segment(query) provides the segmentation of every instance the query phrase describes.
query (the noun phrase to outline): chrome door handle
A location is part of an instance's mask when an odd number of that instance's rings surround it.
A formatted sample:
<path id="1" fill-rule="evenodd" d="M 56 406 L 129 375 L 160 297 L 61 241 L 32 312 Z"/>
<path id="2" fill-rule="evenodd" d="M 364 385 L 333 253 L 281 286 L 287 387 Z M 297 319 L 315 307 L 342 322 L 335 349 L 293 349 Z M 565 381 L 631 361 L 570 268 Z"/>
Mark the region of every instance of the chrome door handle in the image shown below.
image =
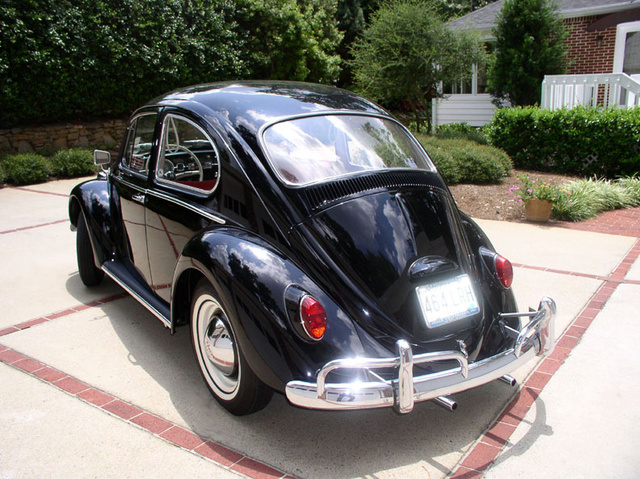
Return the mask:
<path id="1" fill-rule="evenodd" d="M 145 203 L 145 195 L 143 194 L 135 194 L 130 198 L 134 201 L 138 203 L 143 204 Z"/>

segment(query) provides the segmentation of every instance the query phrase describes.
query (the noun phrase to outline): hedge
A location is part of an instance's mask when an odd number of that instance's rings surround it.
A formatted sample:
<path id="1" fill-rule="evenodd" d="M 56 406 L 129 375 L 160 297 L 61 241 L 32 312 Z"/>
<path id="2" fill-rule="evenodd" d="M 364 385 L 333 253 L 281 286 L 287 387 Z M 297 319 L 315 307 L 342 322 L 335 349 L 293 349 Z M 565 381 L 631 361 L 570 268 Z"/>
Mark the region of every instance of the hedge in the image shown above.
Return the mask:
<path id="1" fill-rule="evenodd" d="M 79 149 L 59 150 L 50 158 L 34 152 L 5 155 L 0 157 L 0 185 L 6 182 L 16 185 L 24 185 L 38 183 L 46 181 L 52 177 L 63 178 L 74 178 L 94 174 L 97 169 L 93 161 L 93 155 L 91 151 Z"/>
<path id="2" fill-rule="evenodd" d="M 511 171 L 513 167 L 511 160 L 505 152 L 497 148 L 462 139 L 447 139 L 431 137 L 424 135 L 416 135 L 438 168 L 443 177 L 448 184 L 465 183 L 477 184 L 500 183 Z"/>
<path id="3" fill-rule="evenodd" d="M 632 175 L 640 172 L 640 108 L 630 109 L 617 109 L 575 108 L 571 110 L 544 110 L 534 107 L 499 109 L 487 130 L 492 144 L 506 151 L 512 159 L 517 168 L 544 171 L 614 178 L 618 176 Z"/>
<path id="4" fill-rule="evenodd" d="M 286 79 L 331 83 L 338 78 L 340 59 L 335 53 L 341 38 L 335 16 L 336 2 L 321 0 L 308 1 L 286 0 L 111 0 L 2 0 L 0 4 L 0 91 L 3 97 L 0 112 L 0 130 L 27 125 L 110 117 L 116 118 L 128 116 L 133 109 L 172 89 L 198 83 L 243 79 Z"/>
<path id="5" fill-rule="evenodd" d="M 48 180 L 53 173 L 52 165 L 46 157 L 35 153 L 21 153 L 23 154 L 10 155 L 3 158 L 0 164 L 1 174 L 2 180 L 18 185 L 23 185 L 43 182 Z"/>
<path id="6" fill-rule="evenodd" d="M 242 43 L 230 12 L 232 6 L 222 0 L 203 0 L 199 2 L 181 2 L 177 0 L 114 0 L 106 3 L 93 0 L 10 0 L 0 4 L 0 86 L 5 102 L 0 112 L 0 129 L 29 124 L 41 124 L 70 119 L 128 115 L 133 108 L 170 89 L 192 83 L 233 78 L 245 72 L 238 56 Z"/>
<path id="7" fill-rule="evenodd" d="M 78 149 L 68 149 L 66 150 L 60 150 L 51 157 L 51 162 L 54 175 L 60 177 L 71 178 L 94 174 L 96 170 L 93 158 L 93 152 L 88 150 Z"/>

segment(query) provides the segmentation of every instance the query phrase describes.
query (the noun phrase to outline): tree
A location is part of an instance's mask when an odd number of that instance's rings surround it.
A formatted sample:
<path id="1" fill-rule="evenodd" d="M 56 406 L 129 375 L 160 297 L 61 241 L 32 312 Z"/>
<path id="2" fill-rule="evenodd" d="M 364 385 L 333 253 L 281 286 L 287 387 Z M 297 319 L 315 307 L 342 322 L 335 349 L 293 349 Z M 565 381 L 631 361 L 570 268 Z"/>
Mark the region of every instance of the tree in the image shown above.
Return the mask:
<path id="1" fill-rule="evenodd" d="M 239 25 L 242 38 L 246 38 L 247 44 L 241 55 L 249 70 L 250 78 L 296 80 L 329 83 L 337 79 L 340 69 L 340 57 L 336 54 L 339 43 L 342 37 L 337 27 L 336 0 L 239 0 L 236 3 L 236 19 Z"/>
<path id="2" fill-rule="evenodd" d="M 438 0 L 436 4 L 437 11 L 447 20 L 460 17 L 496 1 L 497 0 Z"/>
<path id="3" fill-rule="evenodd" d="M 539 101 L 541 85 L 545 75 L 565 73 L 565 54 L 563 42 L 566 36 L 562 21 L 556 14 L 554 5 L 548 0 L 505 0 L 493 31 L 495 38 L 495 51 L 490 62 L 488 72 L 488 89 L 498 104 L 508 101 L 514 106 L 533 105 Z"/>
<path id="4" fill-rule="evenodd" d="M 338 51 L 343 62 L 339 80 L 339 86 L 347 87 L 353 82 L 353 77 L 349 61 L 353 59 L 351 55 L 351 49 L 354 42 L 364 29 L 366 24 L 361 0 L 340 0 L 338 3 L 337 14 L 338 26 L 343 35 Z"/>
<path id="5" fill-rule="evenodd" d="M 372 99 L 385 103 L 396 101 L 408 101 L 419 129 L 424 120 L 419 112 L 437 96 L 440 82 L 449 82 L 471 77 L 473 63 L 481 63 L 484 59 L 484 48 L 477 38 L 468 33 L 450 31 L 435 11 L 434 2 L 422 0 L 402 0 L 394 2 L 386 1 L 372 17 L 371 23 L 354 46 L 352 64 L 357 88 Z"/>

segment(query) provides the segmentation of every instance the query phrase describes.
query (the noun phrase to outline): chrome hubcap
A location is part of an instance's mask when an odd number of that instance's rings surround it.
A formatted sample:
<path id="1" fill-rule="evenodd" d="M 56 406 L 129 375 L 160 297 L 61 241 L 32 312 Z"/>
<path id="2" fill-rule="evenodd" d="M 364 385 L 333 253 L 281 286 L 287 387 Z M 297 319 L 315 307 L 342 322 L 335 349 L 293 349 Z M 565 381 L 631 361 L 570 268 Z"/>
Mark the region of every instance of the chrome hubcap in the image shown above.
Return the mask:
<path id="1" fill-rule="evenodd" d="M 233 330 L 220 303 L 209 294 L 203 294 L 196 301 L 194 307 L 193 330 L 196 353 L 205 379 L 210 387 L 219 398 L 226 400 L 232 400 L 237 393 L 242 373 Z"/>
<path id="2" fill-rule="evenodd" d="M 237 362 L 234 341 L 222 319 L 213 317 L 211 321 L 206 329 L 203 342 L 205 354 L 213 366 L 222 374 L 227 377 L 233 376 L 237 368 Z"/>

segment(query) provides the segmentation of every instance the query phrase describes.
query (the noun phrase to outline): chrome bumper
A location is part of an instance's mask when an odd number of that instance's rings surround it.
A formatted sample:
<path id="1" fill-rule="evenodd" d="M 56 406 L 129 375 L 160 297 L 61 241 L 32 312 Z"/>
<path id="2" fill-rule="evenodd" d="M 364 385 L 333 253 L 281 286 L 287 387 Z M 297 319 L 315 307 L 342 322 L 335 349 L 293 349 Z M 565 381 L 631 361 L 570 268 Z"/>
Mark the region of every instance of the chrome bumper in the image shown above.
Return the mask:
<path id="1" fill-rule="evenodd" d="M 554 325 L 557 306 L 552 299 L 544 297 L 537 311 L 530 313 L 510 313 L 500 315 L 504 317 L 527 316 L 532 318 L 519 332 L 503 325 L 506 334 L 516 339 L 513 348 L 480 361 L 469 363 L 465 353 L 458 351 L 445 351 L 413 355 L 411 347 L 405 339 L 397 341 L 398 356 L 390 358 L 362 358 L 340 359 L 329 362 L 317 373 L 317 382 L 291 381 L 286 385 L 286 396 L 292 404 L 306 408 L 329 410 L 346 410 L 393 407 L 400 413 L 411 413 L 415 402 L 430 400 L 474 388 L 500 378 L 523 365 L 535 356 L 545 356 L 551 353 L 555 345 Z M 361 369 L 376 377 L 374 370 L 381 368 L 398 368 L 397 377 L 392 380 L 379 379 L 375 381 L 350 383 L 326 383 L 327 376 L 333 371 L 340 369 Z M 418 377 L 413 377 L 413 365 L 437 362 L 453 359 L 459 363 L 459 367 Z"/>

